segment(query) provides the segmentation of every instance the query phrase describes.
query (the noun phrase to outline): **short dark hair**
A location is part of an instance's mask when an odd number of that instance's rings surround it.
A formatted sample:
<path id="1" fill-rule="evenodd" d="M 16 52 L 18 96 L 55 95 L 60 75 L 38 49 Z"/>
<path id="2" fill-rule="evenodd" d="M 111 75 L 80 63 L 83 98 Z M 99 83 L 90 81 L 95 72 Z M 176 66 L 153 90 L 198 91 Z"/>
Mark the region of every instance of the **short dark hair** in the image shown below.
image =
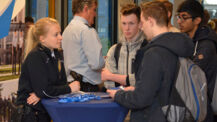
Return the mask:
<path id="1" fill-rule="evenodd" d="M 29 22 L 34 23 L 34 19 L 30 16 L 26 16 L 25 19 L 25 23 Z"/>
<path id="2" fill-rule="evenodd" d="M 140 17 L 141 11 L 140 7 L 135 4 L 131 3 L 129 4 L 125 4 L 127 5 L 122 6 L 121 10 L 121 14 L 125 16 L 132 14 L 135 14 L 138 20 L 139 21 L 140 21 Z"/>
<path id="3" fill-rule="evenodd" d="M 199 17 L 203 20 L 204 14 L 204 9 L 203 7 L 198 1 L 194 0 L 186 0 L 180 4 L 177 10 L 178 13 L 182 12 L 186 12 L 190 14 L 192 17 L 192 19 L 196 19 L 194 18 Z"/>
<path id="4" fill-rule="evenodd" d="M 86 4 L 89 8 L 92 7 L 92 6 L 94 2 L 97 6 L 97 0 L 73 0 L 72 3 L 72 10 L 73 14 L 75 14 L 80 13 L 83 9 Z"/>
<path id="5" fill-rule="evenodd" d="M 157 1 L 153 1 L 151 2 L 146 2 L 142 4 L 141 5 L 142 14 L 145 19 L 148 19 L 146 18 L 151 17 L 155 19 L 156 20 L 156 24 L 160 26 L 168 26 L 168 23 L 169 19 L 168 21 L 167 11 L 165 7 L 162 2 Z"/>

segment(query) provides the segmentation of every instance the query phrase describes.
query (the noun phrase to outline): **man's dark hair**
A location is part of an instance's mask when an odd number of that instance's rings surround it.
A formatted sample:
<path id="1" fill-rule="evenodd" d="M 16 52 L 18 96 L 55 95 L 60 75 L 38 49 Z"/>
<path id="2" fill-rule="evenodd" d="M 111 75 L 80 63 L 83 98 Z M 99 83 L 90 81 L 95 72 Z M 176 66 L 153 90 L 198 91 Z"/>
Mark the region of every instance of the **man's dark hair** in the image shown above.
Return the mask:
<path id="1" fill-rule="evenodd" d="M 121 10 L 121 14 L 124 16 L 130 15 L 131 14 L 135 14 L 138 20 L 139 21 L 140 21 L 140 17 L 141 11 L 140 7 L 135 4 L 131 3 L 132 4 L 127 4 L 123 6 L 122 6 Z"/>
<path id="2" fill-rule="evenodd" d="M 192 19 L 196 19 L 194 18 L 199 17 L 203 20 L 204 14 L 204 9 L 203 7 L 198 1 L 194 0 L 185 0 L 184 2 L 180 4 L 177 10 L 178 13 L 182 12 L 186 12 L 190 14 L 192 17 Z M 202 21 L 201 22 L 202 24 Z"/>
<path id="3" fill-rule="evenodd" d="M 30 22 L 30 23 L 34 23 L 34 19 L 30 16 L 26 16 L 25 19 L 25 23 Z"/>

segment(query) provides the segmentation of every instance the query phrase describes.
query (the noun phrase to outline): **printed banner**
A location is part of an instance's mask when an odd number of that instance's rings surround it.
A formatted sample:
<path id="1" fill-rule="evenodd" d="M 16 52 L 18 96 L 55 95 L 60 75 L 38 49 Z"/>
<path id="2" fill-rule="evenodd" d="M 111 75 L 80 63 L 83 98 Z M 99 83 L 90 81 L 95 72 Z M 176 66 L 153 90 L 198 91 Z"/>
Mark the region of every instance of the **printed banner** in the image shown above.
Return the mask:
<path id="1" fill-rule="evenodd" d="M 0 3 L 4 3 L 2 4 L 1 4 L 0 15 L 0 39 L 8 35 L 9 30 L 10 28 L 12 13 L 14 8 L 15 0 L 1 0 L 1 2 Z"/>

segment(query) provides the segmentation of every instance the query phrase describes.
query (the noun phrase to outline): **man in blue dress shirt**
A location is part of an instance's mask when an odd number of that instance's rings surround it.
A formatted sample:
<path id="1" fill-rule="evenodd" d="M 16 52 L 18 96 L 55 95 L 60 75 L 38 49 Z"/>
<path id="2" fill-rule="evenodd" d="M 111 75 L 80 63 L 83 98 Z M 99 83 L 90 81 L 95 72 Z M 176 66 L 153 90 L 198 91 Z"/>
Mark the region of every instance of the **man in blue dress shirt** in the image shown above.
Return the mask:
<path id="1" fill-rule="evenodd" d="M 94 22 L 94 17 L 96 16 L 97 0 L 73 0 L 72 5 L 72 11 L 74 15 L 74 17 L 66 28 L 63 33 L 63 37 L 62 46 L 64 54 L 64 60 L 67 77 L 67 81 L 79 80 L 81 84 L 81 90 L 84 91 L 88 92 L 99 91 L 98 84 L 102 83 L 101 82 L 101 70 L 104 66 L 104 59 L 102 53 L 102 46 L 99 38 L 95 29 L 90 26 L 95 23 Z"/>

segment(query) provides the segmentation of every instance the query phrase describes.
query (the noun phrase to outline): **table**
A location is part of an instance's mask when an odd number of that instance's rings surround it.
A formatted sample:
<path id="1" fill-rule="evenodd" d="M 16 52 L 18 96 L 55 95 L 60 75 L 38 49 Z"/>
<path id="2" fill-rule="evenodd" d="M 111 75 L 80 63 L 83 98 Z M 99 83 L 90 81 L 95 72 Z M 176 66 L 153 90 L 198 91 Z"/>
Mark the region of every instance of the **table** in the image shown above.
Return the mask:
<path id="1" fill-rule="evenodd" d="M 93 100 L 85 102 L 78 102 L 64 103 L 60 103 L 59 104 L 58 99 L 42 99 L 42 103 L 48 112 L 54 122 L 123 122 L 129 110 L 121 106 L 115 102 L 110 98 L 103 98 L 100 100 Z M 104 94 L 106 93 L 101 93 Z"/>

